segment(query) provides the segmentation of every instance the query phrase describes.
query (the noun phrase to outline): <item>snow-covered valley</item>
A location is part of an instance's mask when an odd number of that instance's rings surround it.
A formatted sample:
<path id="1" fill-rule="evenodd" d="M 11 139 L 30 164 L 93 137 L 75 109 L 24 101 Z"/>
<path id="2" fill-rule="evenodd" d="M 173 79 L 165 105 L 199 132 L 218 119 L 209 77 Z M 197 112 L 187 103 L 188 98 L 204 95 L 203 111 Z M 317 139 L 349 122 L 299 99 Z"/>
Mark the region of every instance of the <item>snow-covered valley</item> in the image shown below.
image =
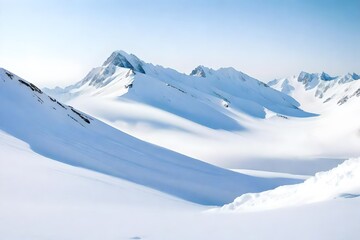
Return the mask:
<path id="1" fill-rule="evenodd" d="M 234 239 L 234 236 L 243 236 L 247 239 L 322 239 L 325 235 L 327 239 L 358 239 L 358 224 L 360 217 L 360 197 L 348 198 L 344 197 L 326 201 L 294 207 L 264 211 L 235 213 L 231 212 L 215 211 L 210 207 L 194 204 L 148 188 L 93 171 L 61 163 L 39 155 L 31 150 L 29 145 L 3 132 L 0 132 L 0 147 L 2 155 L 0 162 L 0 224 L 0 234 L 2 239 L 87 239 L 91 240 L 104 239 L 152 239 L 156 240 L 169 239 Z M 333 227 L 324 229 L 324 225 Z"/>
<path id="2" fill-rule="evenodd" d="M 122 51 L 116 51 L 105 61 L 103 66 L 94 69 L 81 81 L 68 87 L 42 90 L 8 70 L 0 69 L 0 149 L 2 156 L 0 160 L 0 237 L 6 239 L 230 239 L 240 235 L 247 239 L 335 239 L 356 239 L 360 212 L 359 160 L 360 150 L 359 99 L 356 94 L 343 104 L 321 105 L 325 103 L 308 104 L 308 91 L 300 97 L 274 85 L 275 89 L 233 68 L 215 70 L 199 66 L 189 75 L 179 73 L 174 70 L 152 65 Z M 354 79 L 345 87 L 354 90 L 358 81 Z M 329 88 L 326 92 L 337 91 Z M 323 224 L 332 228 L 322 228 Z"/>

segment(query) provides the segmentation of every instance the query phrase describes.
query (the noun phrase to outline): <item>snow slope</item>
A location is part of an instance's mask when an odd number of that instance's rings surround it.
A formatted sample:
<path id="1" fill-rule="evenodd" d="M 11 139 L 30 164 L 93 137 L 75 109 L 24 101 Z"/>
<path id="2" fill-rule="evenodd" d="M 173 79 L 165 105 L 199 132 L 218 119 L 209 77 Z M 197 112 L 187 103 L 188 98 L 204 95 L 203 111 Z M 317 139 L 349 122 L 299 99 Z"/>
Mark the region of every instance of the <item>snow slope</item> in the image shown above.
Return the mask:
<path id="1" fill-rule="evenodd" d="M 216 71 L 199 65 L 190 75 L 182 74 L 174 70 L 146 63 L 135 56 L 122 51 L 114 51 L 102 66 L 95 68 L 81 81 L 65 88 L 43 89 L 47 93 L 65 101 L 88 96 L 96 97 L 122 103 L 131 103 L 153 107 L 158 110 L 167 112 L 185 119 L 213 129 L 236 130 L 243 130 L 240 121 L 242 113 L 257 118 L 265 118 L 266 114 L 265 109 L 283 115 L 299 117 L 306 117 L 313 116 L 313 114 L 305 112 L 298 108 L 299 104 L 292 98 L 269 87 L 265 84 L 247 75 L 232 68 L 222 68 Z"/>
<path id="2" fill-rule="evenodd" d="M 153 188 L 184 199 L 202 204 L 217 205 L 232 201 L 237 195 L 247 192 L 259 191 L 275 187 L 287 181 L 293 183 L 297 180 L 275 179 L 270 182 L 263 179 L 233 172 L 191 158 L 142 141 L 121 132 L 69 106 L 63 104 L 41 92 L 38 88 L 6 70 L 0 68 L 0 110 L 1 114 L 0 129 L 29 144 L 34 151 L 42 155 L 71 165 L 78 166 L 124 179 Z"/>
<path id="3" fill-rule="evenodd" d="M 275 189 L 260 193 L 251 193 L 245 194 L 239 197 L 233 202 L 222 207 L 221 210 L 226 211 L 245 211 L 266 210 L 306 204 L 330 200 L 338 198 L 355 198 L 360 197 L 360 158 L 348 160 L 330 171 L 317 173 L 315 176 L 308 179 L 303 183 L 289 186 L 282 186 Z"/>
<path id="4" fill-rule="evenodd" d="M 348 102 L 356 101 L 359 102 L 360 92 L 360 77 L 355 73 L 349 73 L 345 75 L 332 77 L 326 73 L 312 73 L 302 72 L 298 75 L 281 79 L 276 79 L 269 82 L 268 85 L 276 89 L 293 97 L 300 102 L 302 108 L 320 113 L 324 112 L 326 110 L 331 110 L 336 106 L 340 106 Z"/>
<path id="5" fill-rule="evenodd" d="M 360 220 L 360 198 L 338 198 L 332 201 L 323 202 L 269 211 L 245 212 L 238 214 L 225 214 L 221 212 L 210 213 L 206 212 L 209 208 L 181 200 L 160 192 L 130 182 L 89 170 L 61 163 L 42 156 L 32 151 L 29 145 L 0 130 L 0 151 L 2 155 L 0 161 L 0 238 L 8 240 L 41 240 L 45 239 L 60 240 L 66 239 L 70 240 L 81 239 L 93 240 L 104 239 L 110 240 L 129 239 L 152 239 L 157 240 L 168 239 L 179 240 L 188 239 L 231 240 L 240 237 L 246 239 L 292 239 L 296 240 L 309 239 L 345 239 L 354 240 L 359 238 L 358 227 Z"/>

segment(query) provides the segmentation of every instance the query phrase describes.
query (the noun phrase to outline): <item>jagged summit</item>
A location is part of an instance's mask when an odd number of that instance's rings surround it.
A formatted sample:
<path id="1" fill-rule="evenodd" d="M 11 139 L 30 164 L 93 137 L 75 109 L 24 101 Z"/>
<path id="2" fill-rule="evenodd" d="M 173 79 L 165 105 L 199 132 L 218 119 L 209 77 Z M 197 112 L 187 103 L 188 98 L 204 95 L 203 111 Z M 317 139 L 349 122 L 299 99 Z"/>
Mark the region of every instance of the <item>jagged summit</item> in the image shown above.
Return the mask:
<path id="1" fill-rule="evenodd" d="M 205 78 L 207 76 L 206 73 L 209 69 L 201 65 L 200 65 L 193 70 L 192 71 L 190 74 L 192 76 L 202 77 Z"/>
<path id="2" fill-rule="evenodd" d="M 104 62 L 103 66 L 107 66 L 112 65 L 119 67 L 127 68 L 132 70 L 136 72 L 139 72 L 145 74 L 145 70 L 143 68 L 143 62 L 136 56 L 132 54 L 129 54 L 124 51 L 120 50 L 113 52 L 108 59 Z"/>
<path id="3" fill-rule="evenodd" d="M 360 78 L 360 76 L 356 73 L 349 73 L 343 77 L 346 78 L 346 79 L 351 81 L 352 80 L 359 80 Z"/>
<path id="4" fill-rule="evenodd" d="M 352 73 L 351 75 L 354 80 L 359 80 L 360 78 L 360 76 L 356 73 Z"/>
<path id="5" fill-rule="evenodd" d="M 312 110 L 314 107 L 321 110 L 323 108 L 322 104 L 325 103 L 329 105 L 328 103 L 333 103 L 338 105 L 342 105 L 350 100 L 353 101 L 356 97 L 360 96 L 360 78 L 358 74 L 354 73 L 349 73 L 345 75 L 335 76 L 331 76 L 325 72 L 317 73 L 309 73 L 302 71 L 299 75 L 286 78 L 273 80 L 268 83 L 268 85 L 282 92 L 294 97 L 294 98 L 302 103 L 302 106 Z"/>
<path id="6" fill-rule="evenodd" d="M 328 74 L 324 72 L 322 72 L 320 76 L 320 79 L 326 81 L 330 81 L 335 79 L 338 77 L 333 77 Z"/>

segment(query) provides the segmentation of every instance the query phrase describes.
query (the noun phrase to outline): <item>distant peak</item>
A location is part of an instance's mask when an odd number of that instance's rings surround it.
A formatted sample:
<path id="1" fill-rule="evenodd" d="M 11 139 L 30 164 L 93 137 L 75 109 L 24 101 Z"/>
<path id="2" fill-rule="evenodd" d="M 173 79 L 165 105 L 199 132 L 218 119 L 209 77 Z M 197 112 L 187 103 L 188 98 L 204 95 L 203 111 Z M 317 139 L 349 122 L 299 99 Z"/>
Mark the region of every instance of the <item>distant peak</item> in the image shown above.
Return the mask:
<path id="1" fill-rule="evenodd" d="M 193 70 L 192 71 L 190 74 L 192 76 L 202 77 L 204 78 L 206 77 L 206 73 L 208 70 L 209 69 L 205 67 L 201 65 L 197 67 Z"/>
<path id="2" fill-rule="evenodd" d="M 333 77 L 328 74 L 324 72 L 322 72 L 320 76 L 320 79 L 326 81 L 330 81 L 336 78 L 337 77 Z"/>
<path id="3" fill-rule="evenodd" d="M 335 79 L 338 77 L 333 77 L 328 74 L 324 72 L 318 73 L 310 73 L 303 71 L 301 71 L 298 78 L 300 81 L 304 79 L 317 79 L 325 81 L 330 81 Z"/>
<path id="4" fill-rule="evenodd" d="M 103 66 L 114 65 L 119 67 L 128 68 L 134 71 L 144 73 L 145 75 L 145 72 L 143 68 L 143 62 L 138 58 L 135 55 L 126 53 L 126 52 L 121 50 L 117 50 L 112 53 L 104 63 Z"/>
<path id="5" fill-rule="evenodd" d="M 234 72 L 241 72 L 237 70 L 233 67 L 222 67 L 217 70 L 223 71 Z"/>
<path id="6" fill-rule="evenodd" d="M 303 71 L 301 71 L 299 75 L 300 78 L 306 76 L 310 75 L 310 73 Z"/>
<path id="7" fill-rule="evenodd" d="M 359 80 L 360 78 L 360 76 L 358 74 L 354 73 L 352 73 L 351 76 L 354 80 Z"/>
<path id="8" fill-rule="evenodd" d="M 280 79 L 272 79 L 274 80 L 270 80 L 267 84 L 267 85 L 272 86 L 273 86 L 279 83 L 280 81 Z"/>

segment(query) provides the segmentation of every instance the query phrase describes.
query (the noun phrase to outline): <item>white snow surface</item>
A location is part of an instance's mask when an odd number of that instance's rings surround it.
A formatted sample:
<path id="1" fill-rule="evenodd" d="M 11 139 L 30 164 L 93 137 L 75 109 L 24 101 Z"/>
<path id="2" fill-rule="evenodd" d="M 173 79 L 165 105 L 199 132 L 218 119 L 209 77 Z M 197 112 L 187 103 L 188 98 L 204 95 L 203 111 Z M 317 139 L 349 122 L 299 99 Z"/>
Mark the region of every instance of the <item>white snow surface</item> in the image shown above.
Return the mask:
<path id="1" fill-rule="evenodd" d="M 63 104 L 43 93 L 33 85 L 4 69 L 0 69 L 0 110 L 1 116 L 0 129 L 29 144 L 34 151 L 44 156 L 69 164 L 89 169 L 150 187 L 193 202 L 210 205 L 220 205 L 230 202 L 237 196 L 246 192 L 261 191 L 281 185 L 285 182 L 293 183 L 299 180 L 282 178 L 275 178 L 270 182 L 265 179 L 238 173 L 217 167 L 142 141 L 135 138 L 105 124 L 69 106 Z"/>
<path id="2" fill-rule="evenodd" d="M 339 198 L 329 201 L 268 211 L 246 212 L 239 214 L 226 214 L 222 211 L 208 213 L 209 208 L 178 199 L 171 196 L 130 182 L 89 170 L 61 163 L 35 153 L 27 144 L 0 130 L 0 151 L 2 155 L 0 161 L 0 238 L 8 240 L 41 240 L 45 239 L 60 240 L 76 240 L 80 239 L 95 240 L 103 239 L 112 240 L 126 239 L 173 240 L 193 239 L 230 240 L 238 238 L 259 240 L 266 239 L 292 239 L 296 240 L 309 239 L 328 239 L 333 240 L 342 239 L 355 240 L 359 238 L 358 227 L 360 220 L 360 198 Z"/>
<path id="3" fill-rule="evenodd" d="M 262 170 L 271 166 L 283 167 L 286 161 L 297 168 L 315 169 L 314 164 L 306 165 L 293 155 L 300 156 L 304 152 L 320 157 L 333 156 L 359 155 L 359 104 L 352 100 L 333 111 L 328 111 L 315 118 L 283 118 L 265 109 L 267 120 L 238 112 L 239 121 L 244 129 L 232 133 L 200 124 L 184 118 L 160 108 L 128 99 L 124 101 L 116 101 L 117 89 L 108 88 L 106 94 L 100 90 L 96 96 L 79 97 L 68 102 L 82 103 L 118 129 L 111 127 L 89 115 L 49 97 L 33 85 L 4 69 L 0 69 L 0 185 L 0 238 L 10 240 L 31 239 L 89 239 L 157 239 L 251 239 L 359 239 L 360 208 L 359 159 L 351 159 L 331 171 L 317 174 L 300 184 L 284 186 L 256 194 L 248 192 L 259 192 L 282 185 L 302 182 L 308 176 L 239 169 L 239 173 L 219 168 L 136 139 L 118 130 L 129 123 L 128 131 L 144 136 L 148 135 L 161 141 L 193 156 L 202 152 L 216 159 L 219 164 L 229 155 L 237 156 L 235 163 L 241 162 L 247 153 L 279 156 L 286 155 L 284 161 L 258 161 Z M 135 58 L 129 61 L 120 57 L 121 64 L 130 68 L 125 72 L 116 68 L 119 74 L 142 72 Z M 234 200 L 238 196 L 246 199 L 232 211 L 226 205 L 222 210 L 210 211 L 214 207 L 201 205 L 220 205 Z M 153 125 L 131 126 L 137 117 L 141 120 L 153 121 Z M 201 77 L 206 73 L 198 70 L 192 74 Z M 130 116 L 124 123 L 119 116 Z M 124 93 L 130 89 L 124 87 Z M 227 124 L 220 123 L 221 128 Z M 130 81 L 124 84 L 129 87 Z"/>
<path id="4" fill-rule="evenodd" d="M 220 210 L 223 211 L 236 211 L 240 212 L 247 211 L 252 211 L 267 210 L 292 206 L 295 206 L 312 203 L 332 200 L 338 198 L 356 198 L 360 197 L 360 158 L 352 159 L 346 161 L 335 168 L 325 172 L 318 172 L 315 176 L 308 179 L 303 183 L 292 185 L 279 187 L 275 189 L 259 193 L 251 193 L 245 194 L 239 197 L 232 203 L 224 205 Z"/>

